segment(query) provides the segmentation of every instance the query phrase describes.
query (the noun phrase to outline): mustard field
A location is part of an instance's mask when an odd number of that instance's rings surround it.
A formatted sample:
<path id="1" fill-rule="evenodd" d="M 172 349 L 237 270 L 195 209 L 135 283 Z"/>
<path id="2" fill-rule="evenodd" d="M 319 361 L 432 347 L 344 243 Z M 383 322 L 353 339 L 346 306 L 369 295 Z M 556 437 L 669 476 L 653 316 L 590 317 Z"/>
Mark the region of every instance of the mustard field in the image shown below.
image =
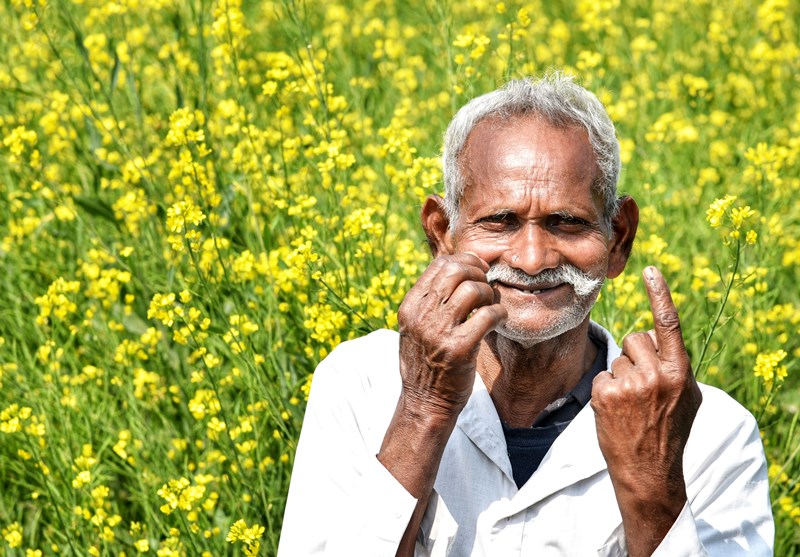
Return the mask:
<path id="1" fill-rule="evenodd" d="M 800 555 L 800 279 L 800 5 L 790 0 L 602 0 L 502 2 L 479 0 L 260 1 L 216 0 L 4 0 L 0 10 L 0 555 L 33 557 L 47 555 L 179 556 L 275 555 L 296 442 L 315 365 L 340 342 L 378 328 L 397 326 L 397 305 L 431 258 L 417 220 L 422 199 L 442 189 L 439 155 L 442 133 L 457 107 L 509 79 L 560 67 L 598 94 L 618 126 L 624 165 L 620 189 L 638 199 L 642 220 L 628 271 L 606 285 L 593 317 L 617 336 L 650 327 L 650 314 L 639 271 L 648 263 L 661 267 L 676 297 L 695 371 L 701 380 L 727 390 L 759 419 L 769 463 L 778 557 Z"/>

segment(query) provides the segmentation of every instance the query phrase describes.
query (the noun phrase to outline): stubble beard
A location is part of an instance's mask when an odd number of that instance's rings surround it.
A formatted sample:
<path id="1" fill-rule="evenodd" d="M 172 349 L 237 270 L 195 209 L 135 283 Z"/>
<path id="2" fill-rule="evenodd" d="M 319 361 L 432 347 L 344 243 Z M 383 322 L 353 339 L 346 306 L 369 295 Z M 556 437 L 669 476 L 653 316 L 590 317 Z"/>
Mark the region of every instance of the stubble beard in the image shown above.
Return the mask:
<path id="1" fill-rule="evenodd" d="M 555 269 L 548 270 L 535 276 L 528 275 L 518 269 L 512 268 L 504 264 L 497 264 L 492 266 L 487 274 L 490 284 L 494 281 L 513 276 L 516 282 L 533 286 L 550 281 L 567 282 L 572 289 L 575 299 L 574 303 L 560 310 L 561 314 L 543 327 L 533 330 L 519 326 L 512 321 L 508 321 L 495 329 L 498 335 L 528 348 L 561 335 L 581 325 L 589 315 L 598 297 L 604 281 L 604 277 L 593 276 L 567 263 Z"/>

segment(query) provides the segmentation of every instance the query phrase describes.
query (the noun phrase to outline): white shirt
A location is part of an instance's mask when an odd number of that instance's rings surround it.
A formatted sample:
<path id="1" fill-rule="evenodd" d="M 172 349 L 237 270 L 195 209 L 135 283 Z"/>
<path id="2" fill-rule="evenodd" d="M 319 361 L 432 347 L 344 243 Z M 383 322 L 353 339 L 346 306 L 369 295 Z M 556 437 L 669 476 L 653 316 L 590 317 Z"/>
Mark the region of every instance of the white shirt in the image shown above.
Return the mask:
<path id="1" fill-rule="evenodd" d="M 627 556 L 621 518 L 605 462 L 599 448 L 592 409 L 588 403 L 556 441 L 528 482 L 518 489 L 514 481 L 500 421 L 492 401 L 477 373 L 473 393 L 448 441 L 417 542 L 416 555 L 445 556 Z M 400 394 L 398 333 L 384 330 L 338 346 L 317 368 L 297 450 L 278 553 L 279 557 L 301 557 L 306 555 L 393 557 L 417 502 L 376 458 Z M 685 450 L 684 465 L 688 503 L 654 555 L 658 557 L 772 555 L 774 532 L 763 448 L 755 420 L 745 409 L 719 389 L 701 385 L 703 398 Z M 607 331 L 592 322 L 592 333 L 607 340 L 609 365 L 621 352 Z"/>

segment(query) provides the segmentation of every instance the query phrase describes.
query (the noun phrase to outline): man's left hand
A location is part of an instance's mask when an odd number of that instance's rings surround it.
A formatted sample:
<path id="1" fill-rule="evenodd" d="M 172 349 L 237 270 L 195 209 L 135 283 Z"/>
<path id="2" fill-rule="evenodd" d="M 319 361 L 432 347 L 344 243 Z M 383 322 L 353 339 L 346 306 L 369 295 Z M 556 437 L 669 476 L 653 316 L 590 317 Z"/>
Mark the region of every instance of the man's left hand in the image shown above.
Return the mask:
<path id="1" fill-rule="evenodd" d="M 692 372 L 690 359 L 684 344 L 678 314 L 664 278 L 655 267 L 647 267 L 643 274 L 654 322 L 654 329 L 645 333 L 634 333 L 624 338 L 621 356 L 612 362 L 610 373 L 600 373 L 594 381 L 591 403 L 595 413 L 599 445 L 606 462 L 622 516 L 629 556 L 651 555 L 666 535 L 687 501 L 683 471 L 683 454 L 695 416 L 701 403 L 702 395 Z"/>

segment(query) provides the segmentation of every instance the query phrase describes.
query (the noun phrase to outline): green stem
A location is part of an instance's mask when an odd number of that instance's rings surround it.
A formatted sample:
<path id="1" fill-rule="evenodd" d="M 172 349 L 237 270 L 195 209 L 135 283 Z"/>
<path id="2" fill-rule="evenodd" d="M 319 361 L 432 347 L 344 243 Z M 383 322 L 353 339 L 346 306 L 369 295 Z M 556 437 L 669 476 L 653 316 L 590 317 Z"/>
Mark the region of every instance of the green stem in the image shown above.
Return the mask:
<path id="1" fill-rule="evenodd" d="M 44 485 L 47 491 L 58 521 L 63 531 L 69 546 L 73 554 L 79 555 L 74 546 L 66 524 L 59 509 L 59 504 L 58 504 L 46 475 L 43 472 L 44 480 Z M 33 454 L 35 454 L 37 462 L 40 464 L 40 471 L 43 464 L 41 454 L 30 438 L 27 432 L 23 433 L 27 444 Z"/>
<path id="2" fill-rule="evenodd" d="M 734 259 L 733 267 L 730 278 L 726 286 L 725 292 L 716 315 L 713 321 L 707 336 L 704 340 L 703 346 L 698 360 L 696 376 L 699 380 L 703 377 L 707 369 L 707 364 L 703 363 L 712 338 L 717 329 L 734 283 L 741 257 L 741 243 L 737 237 L 736 252 Z"/>

